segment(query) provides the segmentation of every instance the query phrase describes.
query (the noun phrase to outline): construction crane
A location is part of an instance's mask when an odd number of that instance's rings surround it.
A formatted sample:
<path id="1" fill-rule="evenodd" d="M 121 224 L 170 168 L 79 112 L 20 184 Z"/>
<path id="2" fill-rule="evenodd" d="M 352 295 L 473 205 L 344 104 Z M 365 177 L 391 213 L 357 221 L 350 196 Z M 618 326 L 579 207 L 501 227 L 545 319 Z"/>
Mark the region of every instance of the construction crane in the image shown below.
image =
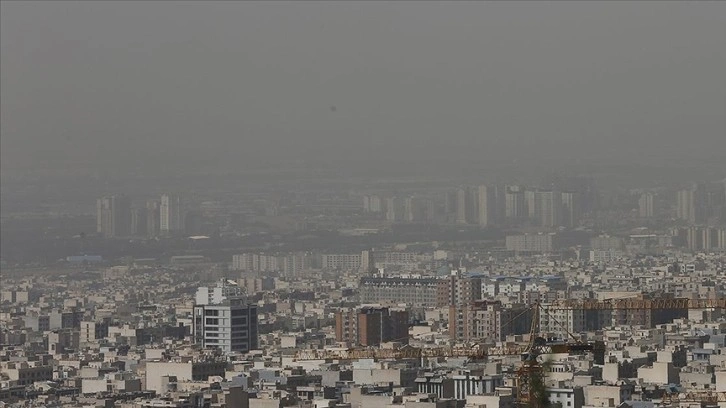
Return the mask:
<path id="1" fill-rule="evenodd" d="M 491 356 L 525 355 L 532 350 L 532 346 L 528 345 L 512 345 L 485 347 L 478 345 L 454 347 L 439 346 L 435 347 L 415 347 L 407 345 L 397 348 L 361 348 L 319 349 L 303 349 L 296 351 L 294 357 L 295 361 L 336 359 L 341 360 L 366 359 L 411 359 L 449 357 L 464 357 L 476 360 L 481 360 Z M 560 353 L 566 353 L 572 351 L 588 351 L 593 349 L 589 343 L 538 343 L 535 347 L 539 354 Z"/>
<path id="2" fill-rule="evenodd" d="M 545 406 L 544 371 L 538 359 L 540 355 L 557 353 L 578 354 L 593 352 L 596 364 L 604 364 L 605 347 L 603 342 L 584 342 L 577 338 L 550 314 L 551 310 L 632 310 L 719 309 L 726 309 L 726 298 L 706 299 L 674 298 L 647 299 L 635 298 L 622 298 L 609 300 L 575 299 L 558 300 L 545 306 L 536 302 L 531 308 L 533 315 L 528 344 L 485 347 L 482 343 L 458 347 L 415 347 L 407 345 L 399 348 L 302 349 L 297 351 L 294 360 L 363 359 L 413 359 L 447 357 L 464 357 L 476 360 L 481 360 L 493 356 L 522 355 L 522 364 L 517 371 L 517 400 L 520 406 L 539 408 Z M 547 313 L 557 324 L 561 326 L 572 340 L 565 342 L 552 342 L 539 335 L 539 317 L 541 312 Z M 726 398 L 716 392 L 718 398 Z"/>
<path id="3" fill-rule="evenodd" d="M 726 298 L 706 299 L 672 298 L 650 299 L 627 298 L 602 300 L 604 301 L 570 299 L 555 301 L 546 308 L 539 307 L 535 308 L 530 337 L 530 353 L 524 360 L 517 372 L 518 404 L 522 406 L 540 408 L 546 405 L 547 401 L 545 393 L 543 367 L 536 357 L 549 351 L 543 348 L 547 346 L 540 337 L 534 337 L 536 323 L 539 319 L 539 313 L 540 309 L 549 314 L 550 310 L 666 310 L 710 309 L 726 309 Z M 604 364 L 604 342 L 588 343 L 581 343 L 562 325 L 569 336 L 573 338 L 576 342 L 564 345 L 563 352 L 573 353 L 585 351 L 590 351 L 594 353 L 596 363 Z M 689 401 L 713 403 L 726 401 L 726 393 L 706 393 L 669 394 L 668 397 L 673 401 Z M 537 342 L 542 343 L 538 347 Z"/>
<path id="4" fill-rule="evenodd" d="M 535 344 L 540 311 L 548 312 L 554 310 L 645 310 L 694 309 L 726 309 L 726 297 L 722 298 L 710 299 L 669 298 L 653 299 L 623 298 L 619 299 L 597 300 L 588 299 L 584 300 L 574 299 L 557 300 L 546 305 L 536 303 L 529 309 L 533 312 L 532 327 L 530 333 L 530 343 L 525 345 L 513 345 L 486 347 L 480 344 L 474 344 L 470 346 L 452 347 L 441 346 L 433 347 L 417 347 L 405 346 L 396 349 L 366 348 L 314 349 L 302 349 L 297 351 L 294 360 L 357 359 L 392 359 L 450 357 L 468 357 L 474 359 L 482 359 L 492 356 L 517 355 L 524 354 L 534 348 L 541 354 L 556 353 L 563 353 L 573 351 L 588 351 L 588 344 L 592 345 L 594 350 L 594 343 L 583 343 L 570 334 L 574 342 L 564 343 L 539 342 Z"/>
<path id="5" fill-rule="evenodd" d="M 522 365 L 517 369 L 517 403 L 521 406 L 540 408 L 546 405 L 547 400 L 544 383 L 544 368 L 538 360 L 539 355 L 555 353 L 580 354 L 586 352 L 593 352 L 596 364 L 604 364 L 605 347 L 602 341 L 586 343 L 578 339 L 563 325 L 555 320 L 574 341 L 573 342 L 549 344 L 543 337 L 537 335 L 539 331 L 539 314 L 543 311 L 549 315 L 549 311 L 537 303 L 533 309 L 533 316 L 527 353 L 523 355 Z"/>
<path id="6" fill-rule="evenodd" d="M 706 299 L 676 298 L 642 299 L 640 298 L 631 297 L 627 298 L 619 298 L 602 300 L 586 299 L 570 299 L 556 300 L 548 305 L 548 309 L 569 310 L 574 310 L 578 309 L 587 310 L 655 310 L 692 309 L 726 309 L 726 297 Z"/>
<path id="7" fill-rule="evenodd" d="M 706 391 L 690 391 L 678 393 L 678 392 L 665 394 L 662 400 L 663 404 L 667 404 L 687 402 L 695 402 L 710 405 L 715 405 L 721 403 L 726 403 L 726 392 Z"/>
<path id="8" fill-rule="evenodd" d="M 483 344 L 470 344 L 458 346 L 415 347 L 407 345 L 397 348 L 358 347 L 352 348 L 306 349 L 297 350 L 294 356 L 295 361 L 337 359 L 341 360 L 362 359 L 411 359 L 453 357 L 464 357 L 474 360 L 482 360 L 492 356 L 502 356 L 519 355 L 524 356 L 557 353 L 571 353 L 589 351 L 600 349 L 604 351 L 604 347 L 596 347 L 596 343 L 584 343 L 572 336 L 574 342 L 550 342 L 538 336 L 538 328 L 539 312 L 543 307 L 539 304 L 535 304 L 531 308 L 533 315 L 529 344 L 508 344 L 497 346 L 487 346 Z"/>
<path id="9" fill-rule="evenodd" d="M 574 341 L 564 342 L 552 342 L 539 335 L 539 312 L 550 313 L 538 303 L 531 307 L 533 315 L 528 344 L 518 345 L 508 345 L 488 347 L 481 344 L 458 347 L 413 347 L 408 345 L 398 348 L 385 349 L 377 348 L 323 349 L 308 349 L 298 350 L 295 355 L 295 360 L 360 359 L 413 359 L 447 357 L 464 357 L 475 360 L 481 360 L 493 356 L 506 356 L 515 355 L 522 356 L 522 365 L 517 371 L 517 399 L 520 405 L 539 407 L 539 401 L 543 401 L 543 389 L 537 385 L 542 382 L 544 377 L 543 368 L 538 360 L 539 355 L 557 353 L 578 354 L 589 352 L 594 352 L 596 362 L 604 364 L 605 347 L 603 342 L 583 342 L 568 332 Z"/>

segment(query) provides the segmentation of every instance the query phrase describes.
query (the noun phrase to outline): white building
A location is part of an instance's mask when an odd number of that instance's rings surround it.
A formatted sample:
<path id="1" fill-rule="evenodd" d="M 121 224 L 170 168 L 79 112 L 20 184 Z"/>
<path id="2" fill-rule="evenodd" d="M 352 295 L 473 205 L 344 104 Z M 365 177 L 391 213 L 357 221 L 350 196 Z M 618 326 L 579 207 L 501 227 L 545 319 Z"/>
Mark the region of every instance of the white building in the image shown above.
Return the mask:
<path id="1" fill-rule="evenodd" d="M 495 393 L 494 392 L 496 388 L 502 386 L 504 382 L 502 375 L 478 375 L 466 372 L 462 372 L 461 374 L 452 376 L 454 383 L 454 398 L 464 400 L 470 395 L 487 394 Z"/>
<path id="2" fill-rule="evenodd" d="M 622 258 L 624 254 L 620 251 L 612 249 L 607 250 L 590 250 L 589 255 L 590 262 L 597 263 L 610 263 Z"/>
<path id="3" fill-rule="evenodd" d="M 584 394 L 583 389 L 578 387 L 579 388 L 548 388 L 547 390 L 549 403 L 554 405 L 559 404 L 563 408 L 581 408 L 584 404 Z"/>
<path id="4" fill-rule="evenodd" d="M 508 251 L 525 252 L 535 252 L 544 253 L 551 252 L 556 249 L 556 235 L 552 234 L 538 234 L 534 235 L 525 234 L 521 235 L 511 235 L 506 237 L 505 245 Z"/>
<path id="5" fill-rule="evenodd" d="M 241 289 L 234 283 L 223 280 L 214 288 L 201 287 L 197 289 L 194 311 L 194 323 L 192 327 L 194 341 L 206 348 L 217 348 L 227 352 L 247 352 L 258 348 L 257 313 L 257 306 L 246 302 L 246 298 L 242 296 Z"/>
<path id="6" fill-rule="evenodd" d="M 361 254 L 322 254 L 322 268 L 328 270 L 357 271 L 361 265 Z"/>
<path id="7" fill-rule="evenodd" d="M 169 194 L 164 194 L 161 196 L 160 213 L 160 231 L 163 233 L 182 231 L 185 229 L 185 223 L 183 203 L 182 199 L 179 195 Z"/>

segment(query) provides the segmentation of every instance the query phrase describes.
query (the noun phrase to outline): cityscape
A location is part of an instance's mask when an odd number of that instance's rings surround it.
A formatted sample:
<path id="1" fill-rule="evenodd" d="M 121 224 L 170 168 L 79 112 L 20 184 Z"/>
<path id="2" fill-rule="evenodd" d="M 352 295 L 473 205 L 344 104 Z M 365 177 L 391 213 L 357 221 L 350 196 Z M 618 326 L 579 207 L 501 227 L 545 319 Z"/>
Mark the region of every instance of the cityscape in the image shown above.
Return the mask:
<path id="1" fill-rule="evenodd" d="M 726 408 L 726 80 L 726 2 L 132 2 L 2 1 L 2 125 L 0 217 L 0 408 Z"/>
<path id="2" fill-rule="evenodd" d="M 86 207 L 97 212 L 77 217 L 78 225 L 95 225 L 95 231 L 50 240 L 68 252 L 51 258 L 22 259 L 3 253 L 3 380 L 2 399 L 46 406 L 193 407 L 199 406 L 300 407 L 512 407 L 531 397 L 522 389 L 523 356 L 532 355 L 545 379 L 547 400 L 565 407 L 606 407 L 648 402 L 652 406 L 723 404 L 726 393 L 726 263 L 726 185 L 723 181 L 665 188 L 642 188 L 615 195 L 600 190 L 590 178 L 573 177 L 545 186 L 502 185 L 396 186 L 395 190 L 359 188 L 310 193 L 306 190 L 252 194 L 239 200 L 166 192 L 156 197 L 132 197 L 120 192 L 102 196 Z M 158 256 L 145 256 L 153 248 Z"/>

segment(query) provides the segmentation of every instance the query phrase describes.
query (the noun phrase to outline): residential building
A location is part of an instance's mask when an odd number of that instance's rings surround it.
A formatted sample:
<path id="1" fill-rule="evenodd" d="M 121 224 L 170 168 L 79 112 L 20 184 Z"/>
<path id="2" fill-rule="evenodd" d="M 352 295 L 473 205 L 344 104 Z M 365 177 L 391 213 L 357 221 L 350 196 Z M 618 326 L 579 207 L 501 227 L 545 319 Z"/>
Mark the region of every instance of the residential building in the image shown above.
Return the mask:
<path id="1" fill-rule="evenodd" d="M 159 200 L 148 200 L 146 203 L 146 235 L 151 238 L 159 236 L 160 232 L 160 225 L 161 221 L 160 216 L 160 209 L 161 205 Z"/>
<path id="2" fill-rule="evenodd" d="M 452 340 L 468 342 L 474 341 L 485 342 L 492 342 L 503 341 L 508 335 L 529 333 L 533 315 L 525 305 L 515 305 L 511 307 L 504 307 L 500 301 L 479 300 L 466 305 L 451 308 L 449 314 L 449 333 Z"/>
<path id="3" fill-rule="evenodd" d="M 561 226 L 562 200 L 562 196 L 560 192 L 554 191 L 539 191 L 535 193 L 535 214 L 540 226 L 547 228 L 553 228 Z"/>
<path id="4" fill-rule="evenodd" d="M 565 227 L 572 228 L 576 227 L 579 225 L 582 214 L 582 203 L 580 192 L 562 192 L 561 195 L 562 212 L 561 221 L 561 225 Z"/>
<path id="5" fill-rule="evenodd" d="M 357 271 L 361 265 L 361 254 L 322 254 L 322 268 L 328 270 Z"/>
<path id="6" fill-rule="evenodd" d="M 420 307 L 436 307 L 449 306 L 450 300 L 450 281 L 446 279 L 434 278 L 364 277 L 360 279 L 359 290 L 361 303 L 404 303 Z"/>
<path id="7" fill-rule="evenodd" d="M 111 195 L 97 199 L 97 232 L 101 234 L 106 238 L 123 237 L 130 235 L 131 221 L 131 207 L 129 198 L 123 195 Z"/>
<path id="8" fill-rule="evenodd" d="M 518 186 L 508 186 L 505 195 L 505 217 L 508 219 L 518 219 L 527 217 L 527 208 L 525 202 L 525 192 Z"/>
<path id="9" fill-rule="evenodd" d="M 179 194 L 164 194 L 161 196 L 160 209 L 160 230 L 162 234 L 166 234 L 182 232 L 185 230 L 185 217 L 186 217 L 183 199 Z"/>
<path id="10" fill-rule="evenodd" d="M 213 288 L 202 287 L 198 288 L 193 313 L 193 323 L 192 332 L 195 343 L 205 347 L 217 348 L 226 352 L 247 352 L 258 348 L 258 337 L 257 304 L 246 303 L 246 298 L 242 295 L 240 287 L 234 283 L 222 280 Z"/>
<path id="11" fill-rule="evenodd" d="M 511 235 L 506 237 L 505 242 L 506 249 L 510 251 L 520 252 L 545 253 L 552 252 L 557 249 L 557 240 L 555 234 L 549 233 L 551 234 L 533 234 Z"/>
<path id="12" fill-rule="evenodd" d="M 641 195 L 638 201 L 639 217 L 644 218 L 650 218 L 654 216 L 654 194 L 647 192 Z"/>
<path id="13" fill-rule="evenodd" d="M 372 307 L 364 307 L 357 311 L 357 320 L 358 344 L 362 346 L 377 346 L 385 342 L 393 341 L 401 343 L 408 343 L 408 322 L 409 318 L 408 313 L 405 309 L 400 309 Z"/>

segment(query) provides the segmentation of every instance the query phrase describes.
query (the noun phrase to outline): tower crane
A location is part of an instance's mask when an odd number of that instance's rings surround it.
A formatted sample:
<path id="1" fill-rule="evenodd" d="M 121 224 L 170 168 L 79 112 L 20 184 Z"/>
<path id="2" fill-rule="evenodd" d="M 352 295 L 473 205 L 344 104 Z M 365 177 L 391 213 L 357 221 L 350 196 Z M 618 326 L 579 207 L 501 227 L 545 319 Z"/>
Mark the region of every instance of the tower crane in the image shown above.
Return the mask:
<path id="1" fill-rule="evenodd" d="M 578 354 L 593 352 L 595 364 L 604 364 L 605 347 L 602 341 L 584 342 L 577 338 L 550 314 L 550 310 L 640 310 L 717 309 L 726 310 L 726 297 L 711 299 L 669 298 L 652 299 L 628 298 L 601 300 L 591 300 L 566 299 L 553 302 L 546 306 L 536 302 L 531 308 L 533 315 L 528 344 L 520 345 L 508 345 L 487 347 L 483 344 L 474 344 L 469 346 L 433 347 L 415 347 L 407 345 L 399 348 L 384 349 L 378 348 L 302 349 L 295 353 L 294 360 L 363 359 L 413 359 L 445 357 L 465 357 L 475 360 L 481 360 L 493 356 L 522 355 L 522 364 L 517 370 L 517 400 L 520 406 L 539 408 L 545 406 L 543 379 L 544 375 L 543 368 L 538 359 L 540 355 L 557 353 Z M 552 342 L 539 335 L 539 319 L 541 311 L 546 313 L 562 327 L 571 339 L 565 342 Z M 700 396 L 698 401 L 726 401 L 726 393 L 711 393 Z M 696 398 L 694 392 L 683 395 L 672 395 L 668 398 L 687 401 L 683 398 Z"/>
<path id="2" fill-rule="evenodd" d="M 711 405 L 718 405 L 726 403 L 726 392 L 710 391 L 690 391 L 684 392 L 666 393 L 662 401 L 665 404 L 689 402 L 693 402 Z"/>

